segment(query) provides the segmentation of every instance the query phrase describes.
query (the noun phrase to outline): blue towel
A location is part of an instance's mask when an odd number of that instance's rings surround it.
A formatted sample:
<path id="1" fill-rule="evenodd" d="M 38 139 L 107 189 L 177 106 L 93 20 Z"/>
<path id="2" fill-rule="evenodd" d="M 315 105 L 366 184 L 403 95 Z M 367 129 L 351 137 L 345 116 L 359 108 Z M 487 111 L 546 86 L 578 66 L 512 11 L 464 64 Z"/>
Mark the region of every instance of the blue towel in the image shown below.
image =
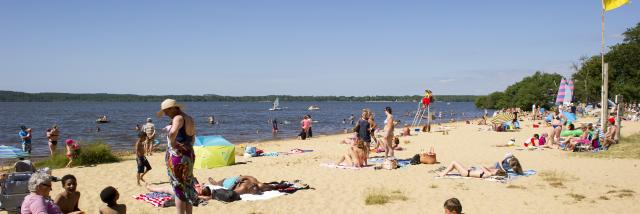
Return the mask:
<path id="1" fill-rule="evenodd" d="M 259 156 L 279 156 L 279 153 L 277 152 L 272 152 L 268 153 L 263 153 Z"/>
<path id="2" fill-rule="evenodd" d="M 509 174 L 509 177 L 518 177 L 522 176 L 526 177 L 537 174 L 535 170 L 526 170 L 528 171 L 524 171 L 522 175 L 519 175 L 515 173 L 511 172 L 507 173 Z"/>

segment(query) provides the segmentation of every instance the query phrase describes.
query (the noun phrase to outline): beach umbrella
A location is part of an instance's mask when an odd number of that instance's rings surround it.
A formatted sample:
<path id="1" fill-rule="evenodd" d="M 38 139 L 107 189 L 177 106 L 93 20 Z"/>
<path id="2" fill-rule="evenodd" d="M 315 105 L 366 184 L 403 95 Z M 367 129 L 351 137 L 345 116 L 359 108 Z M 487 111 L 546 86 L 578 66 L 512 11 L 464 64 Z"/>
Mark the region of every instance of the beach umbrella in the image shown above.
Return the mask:
<path id="1" fill-rule="evenodd" d="M 511 113 L 502 113 L 497 115 L 491 119 L 491 123 L 496 124 L 501 124 L 508 121 L 512 121 L 515 117 L 515 114 Z"/>
<path id="2" fill-rule="evenodd" d="M 24 153 L 21 149 L 11 146 L 0 145 L 0 158 L 6 159 L 11 158 L 16 158 L 25 157 L 29 156 L 29 154 L 25 152 Z"/>

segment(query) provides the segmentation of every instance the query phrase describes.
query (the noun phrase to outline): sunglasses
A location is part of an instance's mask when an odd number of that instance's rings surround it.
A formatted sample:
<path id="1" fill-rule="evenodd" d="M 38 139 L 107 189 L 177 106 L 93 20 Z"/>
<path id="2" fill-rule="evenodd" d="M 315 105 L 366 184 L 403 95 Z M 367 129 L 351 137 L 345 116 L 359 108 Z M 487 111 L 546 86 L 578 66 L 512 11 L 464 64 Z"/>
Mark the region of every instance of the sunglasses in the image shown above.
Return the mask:
<path id="1" fill-rule="evenodd" d="M 51 184 L 40 184 L 47 187 L 49 188 L 52 188 Z"/>

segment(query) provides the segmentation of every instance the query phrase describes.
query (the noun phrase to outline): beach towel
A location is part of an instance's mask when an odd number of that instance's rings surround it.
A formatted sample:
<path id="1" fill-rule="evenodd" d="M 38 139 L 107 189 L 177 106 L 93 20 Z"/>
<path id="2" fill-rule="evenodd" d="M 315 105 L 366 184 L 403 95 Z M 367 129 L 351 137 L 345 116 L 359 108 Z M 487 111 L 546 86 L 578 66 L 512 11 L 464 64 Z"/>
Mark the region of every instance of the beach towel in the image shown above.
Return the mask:
<path id="1" fill-rule="evenodd" d="M 284 195 L 288 194 L 287 193 L 276 191 L 278 190 L 270 190 L 272 191 L 267 191 L 260 195 L 248 194 L 246 194 L 240 195 L 241 200 L 244 201 L 253 201 L 266 200 L 278 197 Z"/>
<path id="2" fill-rule="evenodd" d="M 170 202 L 173 201 L 173 196 L 169 194 L 156 192 L 153 192 L 145 194 L 133 195 L 134 199 L 146 202 L 154 206 L 155 207 L 166 207 L 171 206 L 175 204 L 175 202 Z"/>
<path id="3" fill-rule="evenodd" d="M 313 150 L 302 150 L 304 149 L 294 148 L 296 149 L 292 149 L 284 154 L 288 155 L 295 154 L 300 154 L 309 152 L 313 152 Z"/>
<path id="4" fill-rule="evenodd" d="M 270 156 L 274 157 L 284 155 L 288 155 L 301 154 L 311 152 L 313 152 L 313 150 L 305 150 L 297 148 L 294 148 L 289 151 L 285 152 L 274 152 L 264 153 L 264 152 L 257 155 L 258 156 Z"/>
<path id="5" fill-rule="evenodd" d="M 285 192 L 281 192 L 277 190 L 270 190 L 272 191 L 267 191 L 262 194 L 263 195 L 244 194 L 240 195 L 240 199 L 243 201 L 253 201 L 266 200 L 288 194 Z M 209 185 L 210 188 L 214 190 L 219 189 L 224 189 L 224 187 L 213 185 Z"/>
<path id="6" fill-rule="evenodd" d="M 271 156 L 276 157 L 274 156 L 278 156 L 281 154 L 278 152 L 271 152 L 269 153 L 262 153 L 258 156 Z"/>
<path id="7" fill-rule="evenodd" d="M 400 168 L 411 165 L 411 159 L 396 159 L 397 161 L 398 168 Z M 371 164 L 383 164 L 384 162 L 384 158 L 370 158 L 369 160 L 368 158 L 368 163 Z"/>
<path id="8" fill-rule="evenodd" d="M 360 167 L 349 166 L 341 165 L 337 165 L 334 163 L 323 163 L 319 165 L 322 167 L 332 168 L 343 169 L 355 170 L 368 169 L 372 169 L 374 168 L 370 166 Z"/>
<path id="9" fill-rule="evenodd" d="M 491 176 L 487 178 L 479 178 L 462 176 L 459 174 L 447 174 L 449 175 L 443 177 L 437 176 L 433 177 L 436 179 L 473 179 L 486 181 L 503 183 L 507 183 L 521 177 L 526 177 L 537 174 L 535 170 L 528 170 L 523 172 L 523 175 L 519 175 L 515 173 L 508 173 L 508 176 Z"/>

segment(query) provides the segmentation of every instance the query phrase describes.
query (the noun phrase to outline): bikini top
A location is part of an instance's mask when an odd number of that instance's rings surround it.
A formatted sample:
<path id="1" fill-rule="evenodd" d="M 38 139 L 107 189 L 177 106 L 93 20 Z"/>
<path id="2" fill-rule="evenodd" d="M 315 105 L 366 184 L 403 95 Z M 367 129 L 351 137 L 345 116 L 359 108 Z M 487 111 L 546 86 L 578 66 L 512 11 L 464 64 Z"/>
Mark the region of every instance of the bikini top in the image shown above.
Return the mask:
<path id="1" fill-rule="evenodd" d="M 194 136 L 189 136 L 186 132 L 186 121 L 183 125 L 179 130 L 176 136 L 176 141 L 183 144 L 187 144 L 191 145 L 192 144 L 194 140 Z"/>

